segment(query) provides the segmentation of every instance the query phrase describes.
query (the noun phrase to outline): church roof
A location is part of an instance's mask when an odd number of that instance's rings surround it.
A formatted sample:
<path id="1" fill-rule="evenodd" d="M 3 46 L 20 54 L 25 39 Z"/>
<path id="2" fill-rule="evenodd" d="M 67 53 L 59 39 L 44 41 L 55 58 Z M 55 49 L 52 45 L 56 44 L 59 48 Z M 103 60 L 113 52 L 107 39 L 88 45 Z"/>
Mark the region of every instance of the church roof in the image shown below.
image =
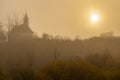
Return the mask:
<path id="1" fill-rule="evenodd" d="M 33 32 L 30 28 L 29 26 L 26 26 L 22 24 L 23 25 L 18 25 L 14 27 L 13 28 L 11 31 L 13 33 L 22 33 L 20 34 L 24 33 L 33 34 Z"/>
<path id="2" fill-rule="evenodd" d="M 8 33 L 8 39 L 11 40 L 18 39 L 27 38 L 25 39 L 29 38 L 32 38 L 33 36 L 33 32 L 30 28 L 28 23 L 29 21 L 27 14 L 25 14 L 25 17 L 23 19 L 23 23 L 22 24 L 13 26 L 12 30 Z"/>

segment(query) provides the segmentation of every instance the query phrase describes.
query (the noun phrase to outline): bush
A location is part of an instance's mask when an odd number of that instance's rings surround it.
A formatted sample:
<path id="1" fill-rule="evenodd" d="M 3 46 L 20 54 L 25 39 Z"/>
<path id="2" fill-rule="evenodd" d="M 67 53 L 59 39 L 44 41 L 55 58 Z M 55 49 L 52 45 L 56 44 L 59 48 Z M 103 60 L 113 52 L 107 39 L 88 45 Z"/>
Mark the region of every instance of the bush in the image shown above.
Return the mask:
<path id="1" fill-rule="evenodd" d="M 32 70 L 28 68 L 23 69 L 21 68 L 15 68 L 11 69 L 11 70 L 8 75 L 7 74 L 8 79 L 13 80 L 35 80 L 34 74 L 35 75 L 33 71 L 34 70 Z"/>
<path id="2" fill-rule="evenodd" d="M 79 61 L 81 62 L 76 62 L 72 61 L 74 62 L 70 61 L 72 62 L 60 62 L 52 64 L 48 66 L 47 67 L 40 71 L 39 78 L 41 80 L 104 80 L 104 77 L 101 71 L 99 71 L 96 67 L 89 64 L 90 63 Z"/>

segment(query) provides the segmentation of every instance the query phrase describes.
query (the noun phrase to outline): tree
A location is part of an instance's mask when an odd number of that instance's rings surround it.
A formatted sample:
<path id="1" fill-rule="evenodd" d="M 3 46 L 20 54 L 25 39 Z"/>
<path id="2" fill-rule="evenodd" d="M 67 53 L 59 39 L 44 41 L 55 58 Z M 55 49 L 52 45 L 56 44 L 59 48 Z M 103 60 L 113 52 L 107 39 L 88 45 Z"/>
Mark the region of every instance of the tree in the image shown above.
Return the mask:
<path id="1" fill-rule="evenodd" d="M 77 41 L 79 41 L 80 40 L 79 35 L 77 35 L 74 40 Z"/>
<path id="2" fill-rule="evenodd" d="M 107 33 L 103 33 L 99 36 L 103 38 L 108 38 L 113 37 L 113 32 L 105 32 Z"/>
<path id="3" fill-rule="evenodd" d="M 22 21 L 20 20 L 18 16 L 14 15 L 11 17 L 9 16 L 8 18 L 7 29 L 9 33 L 12 29 L 14 27 L 20 24 L 21 24 Z"/>
<path id="4" fill-rule="evenodd" d="M 90 63 L 80 61 L 79 63 L 79 61 L 75 62 L 77 61 L 73 62 L 75 61 L 72 61 L 68 62 L 60 62 L 54 63 L 50 65 L 42 70 L 41 71 L 39 76 L 40 80 L 104 80 L 104 77 L 101 71 L 99 71 L 96 67 L 89 64 Z"/>
<path id="5" fill-rule="evenodd" d="M 45 33 L 43 33 L 42 38 L 45 39 L 50 39 L 50 38 L 49 34 Z"/>
<path id="6" fill-rule="evenodd" d="M 111 66 L 113 62 L 112 56 L 111 56 L 110 52 L 106 51 L 103 53 L 99 53 L 91 54 L 86 57 L 87 61 L 88 61 L 93 64 L 100 68 L 103 68 Z"/>
<path id="7" fill-rule="evenodd" d="M 2 42 L 6 40 L 6 37 L 4 29 L 3 31 L 3 26 L 0 22 L 0 42 Z"/>

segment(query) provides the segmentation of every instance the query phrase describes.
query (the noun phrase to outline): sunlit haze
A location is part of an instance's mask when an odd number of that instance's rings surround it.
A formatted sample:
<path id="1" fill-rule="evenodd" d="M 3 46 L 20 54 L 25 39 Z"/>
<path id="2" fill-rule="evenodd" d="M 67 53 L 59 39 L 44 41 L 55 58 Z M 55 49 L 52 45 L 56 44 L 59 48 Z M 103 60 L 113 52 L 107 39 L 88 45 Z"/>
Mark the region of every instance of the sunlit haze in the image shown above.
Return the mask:
<path id="1" fill-rule="evenodd" d="M 97 23 L 99 20 L 99 15 L 95 13 L 91 14 L 90 18 L 92 23 Z"/>
<path id="2" fill-rule="evenodd" d="M 0 0 L 0 80 L 120 80 L 120 0 Z"/>
<path id="3" fill-rule="evenodd" d="M 40 35 L 45 32 L 50 34 L 55 35 L 68 36 L 73 38 L 74 37 L 78 34 L 80 38 L 87 38 L 95 36 L 97 36 L 102 33 L 105 32 L 110 32 L 110 31 L 114 32 L 115 35 L 119 35 L 120 33 L 119 28 L 120 30 L 120 9 L 119 11 L 120 5 L 119 6 L 120 2 L 119 0 L 0 0 L 0 11 L 1 9 L 0 17 L 0 21 L 6 24 L 7 18 L 9 16 L 15 15 L 21 18 L 23 18 L 23 16 L 27 11 L 30 21 L 30 26 L 33 31 L 37 34 Z M 92 26 L 96 26 L 94 28 L 89 26 L 92 22 Z M 96 11 L 101 14 L 98 14 L 94 13 Z M 93 13 L 92 15 L 91 13 L 91 9 L 93 12 Z"/>

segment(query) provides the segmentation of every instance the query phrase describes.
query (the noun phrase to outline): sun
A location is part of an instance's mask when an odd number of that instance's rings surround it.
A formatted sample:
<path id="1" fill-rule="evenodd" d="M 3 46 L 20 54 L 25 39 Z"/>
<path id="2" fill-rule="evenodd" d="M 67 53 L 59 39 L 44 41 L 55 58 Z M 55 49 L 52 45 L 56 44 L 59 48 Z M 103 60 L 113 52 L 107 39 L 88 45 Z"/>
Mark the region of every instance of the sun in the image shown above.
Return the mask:
<path id="1" fill-rule="evenodd" d="M 96 13 L 92 13 L 90 16 L 90 21 L 93 23 L 97 23 L 98 22 L 100 18 L 98 14 Z"/>

